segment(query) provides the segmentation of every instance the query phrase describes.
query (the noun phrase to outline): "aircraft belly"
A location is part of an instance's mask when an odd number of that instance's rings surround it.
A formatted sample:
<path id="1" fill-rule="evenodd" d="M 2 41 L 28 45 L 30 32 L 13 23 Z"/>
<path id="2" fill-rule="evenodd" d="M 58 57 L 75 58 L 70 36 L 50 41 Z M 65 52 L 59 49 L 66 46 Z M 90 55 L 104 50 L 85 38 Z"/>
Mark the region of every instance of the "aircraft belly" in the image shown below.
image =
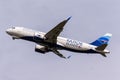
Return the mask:
<path id="1" fill-rule="evenodd" d="M 74 52 L 83 53 L 97 53 L 97 52 L 91 49 L 76 49 L 68 47 L 63 47 L 63 49 Z"/>
<path id="2" fill-rule="evenodd" d="M 68 48 L 76 50 L 80 50 L 81 52 L 81 50 L 86 51 L 84 50 L 88 50 L 90 49 L 80 47 L 80 46 L 75 47 L 73 46 L 65 46 Z"/>

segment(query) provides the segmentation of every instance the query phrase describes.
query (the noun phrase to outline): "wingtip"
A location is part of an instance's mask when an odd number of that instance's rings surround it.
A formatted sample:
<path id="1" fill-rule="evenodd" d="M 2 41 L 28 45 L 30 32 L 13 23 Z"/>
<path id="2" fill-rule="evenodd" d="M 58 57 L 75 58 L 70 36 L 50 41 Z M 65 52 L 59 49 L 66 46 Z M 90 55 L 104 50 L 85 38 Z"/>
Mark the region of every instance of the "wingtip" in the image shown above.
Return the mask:
<path id="1" fill-rule="evenodd" d="M 67 20 L 67 21 L 71 19 L 72 17 L 71 15 Z"/>
<path id="2" fill-rule="evenodd" d="M 66 58 L 68 59 L 72 58 L 71 57 L 71 55 Z"/>

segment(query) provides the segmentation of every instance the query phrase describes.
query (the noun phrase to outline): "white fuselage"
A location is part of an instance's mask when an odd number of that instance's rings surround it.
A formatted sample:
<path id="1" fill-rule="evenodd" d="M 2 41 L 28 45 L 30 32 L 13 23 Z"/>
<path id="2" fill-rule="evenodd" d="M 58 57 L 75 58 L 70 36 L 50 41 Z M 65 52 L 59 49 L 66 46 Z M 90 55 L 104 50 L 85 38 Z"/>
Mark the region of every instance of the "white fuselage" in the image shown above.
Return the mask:
<path id="1" fill-rule="evenodd" d="M 35 42 L 43 46 L 47 44 L 42 43 L 42 41 L 44 38 L 44 36 L 46 33 L 33 30 L 21 27 L 13 27 L 6 30 L 8 31 L 5 31 L 15 39 L 23 39 Z M 61 37 L 57 37 L 57 42 L 56 46 L 60 46 L 62 48 L 60 49 L 65 49 L 78 52 L 80 51 L 81 52 L 87 51 L 86 52 L 89 50 L 96 50 L 94 49 L 98 46 L 96 46 L 82 42 L 75 40 L 70 39 Z M 107 52 L 109 51 L 107 50 L 103 50 Z"/>

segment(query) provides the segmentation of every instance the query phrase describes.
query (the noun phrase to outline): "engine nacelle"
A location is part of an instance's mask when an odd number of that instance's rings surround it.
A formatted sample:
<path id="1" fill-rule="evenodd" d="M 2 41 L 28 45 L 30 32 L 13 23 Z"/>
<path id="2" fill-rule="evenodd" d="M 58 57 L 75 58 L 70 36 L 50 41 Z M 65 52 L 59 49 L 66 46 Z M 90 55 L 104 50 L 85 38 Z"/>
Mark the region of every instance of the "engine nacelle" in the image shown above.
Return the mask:
<path id="1" fill-rule="evenodd" d="M 38 52 L 45 54 L 45 52 L 48 52 L 48 50 L 45 46 L 37 45 L 35 47 L 35 51 Z"/>

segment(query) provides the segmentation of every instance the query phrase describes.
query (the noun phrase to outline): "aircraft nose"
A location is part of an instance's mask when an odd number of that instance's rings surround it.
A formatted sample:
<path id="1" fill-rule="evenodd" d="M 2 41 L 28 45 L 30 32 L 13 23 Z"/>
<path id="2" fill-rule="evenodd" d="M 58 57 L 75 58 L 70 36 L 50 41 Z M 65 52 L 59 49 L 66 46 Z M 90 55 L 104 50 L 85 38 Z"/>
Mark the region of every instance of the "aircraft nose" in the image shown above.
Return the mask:
<path id="1" fill-rule="evenodd" d="M 8 30 L 7 28 L 6 33 L 9 33 L 9 29 Z"/>
<path id="2" fill-rule="evenodd" d="M 7 29 L 6 32 L 8 34 L 12 33 L 11 32 L 11 29 Z"/>

